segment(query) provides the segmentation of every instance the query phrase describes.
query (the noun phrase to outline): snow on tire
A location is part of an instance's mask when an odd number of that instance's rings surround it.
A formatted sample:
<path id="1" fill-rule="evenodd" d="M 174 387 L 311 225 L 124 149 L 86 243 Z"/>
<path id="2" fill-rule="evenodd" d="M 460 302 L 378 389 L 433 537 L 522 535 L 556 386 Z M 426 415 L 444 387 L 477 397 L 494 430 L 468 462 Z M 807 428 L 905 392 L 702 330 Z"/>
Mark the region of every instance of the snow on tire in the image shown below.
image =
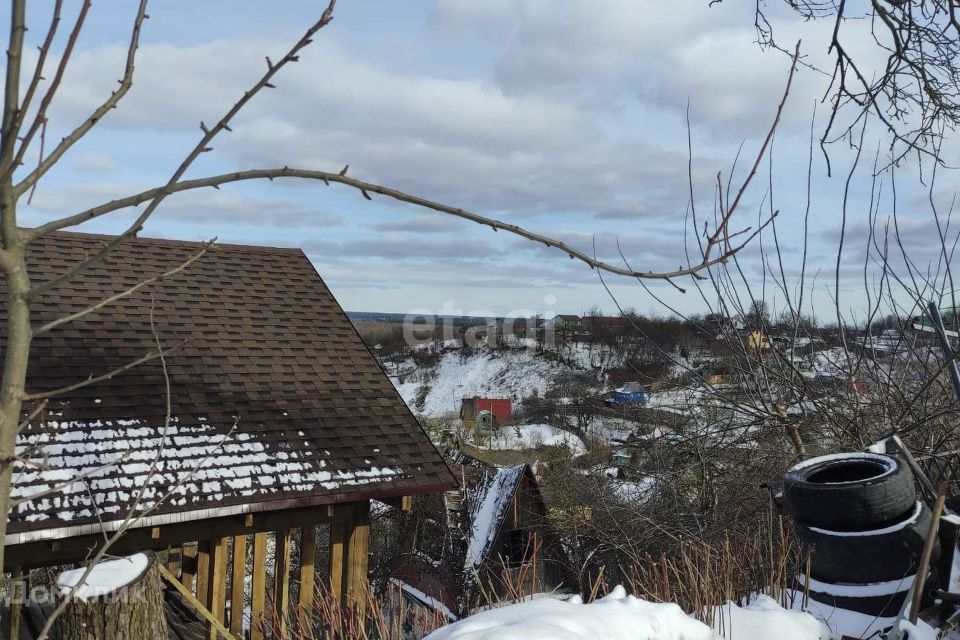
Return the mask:
<path id="1" fill-rule="evenodd" d="M 921 503 L 917 501 L 907 518 L 885 527 L 856 532 L 844 531 L 834 531 L 795 522 L 796 535 L 805 549 L 811 550 L 811 576 L 824 582 L 853 584 L 876 583 L 898 580 L 917 572 L 931 520 L 931 512 Z M 935 564 L 940 552 L 939 541 L 934 545 L 932 563 Z"/>
<path id="2" fill-rule="evenodd" d="M 841 609 L 879 617 L 894 617 L 898 614 L 910 592 L 916 576 L 912 575 L 895 581 L 876 584 L 859 584 L 855 585 L 826 583 L 811 578 L 808 584 L 810 598 L 819 603 Z M 924 606 L 932 602 L 934 594 L 939 585 L 939 577 L 936 571 L 929 573 L 925 584 L 923 600 Z M 798 575 L 798 583 L 802 590 L 804 586 L 804 578 Z"/>
<path id="3" fill-rule="evenodd" d="M 784 474 L 783 497 L 788 510 L 796 520 L 809 525 L 844 531 L 855 531 L 879 527 L 903 517 L 913 506 L 916 499 L 916 491 L 912 474 L 901 459 L 885 455 L 861 452 L 823 456 L 798 463 Z"/>

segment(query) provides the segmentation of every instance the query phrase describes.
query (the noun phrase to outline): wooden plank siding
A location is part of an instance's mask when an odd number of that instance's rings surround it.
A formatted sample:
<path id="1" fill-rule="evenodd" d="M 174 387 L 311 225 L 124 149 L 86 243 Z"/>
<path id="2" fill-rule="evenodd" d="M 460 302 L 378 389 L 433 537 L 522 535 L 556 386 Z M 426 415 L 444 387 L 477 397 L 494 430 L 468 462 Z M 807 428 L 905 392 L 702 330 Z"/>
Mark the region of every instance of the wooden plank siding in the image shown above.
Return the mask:
<path id="1" fill-rule="evenodd" d="M 231 581 L 229 629 L 232 634 L 238 637 L 242 636 L 243 626 L 243 615 L 245 604 L 245 595 L 244 591 L 245 585 L 247 550 L 247 535 L 234 536 L 232 547 Z"/>
<path id="2" fill-rule="evenodd" d="M 312 617 L 312 613 L 316 582 L 315 566 L 316 560 L 316 546 L 317 526 L 306 526 L 301 529 L 299 569 L 300 582 L 298 604 L 298 617 L 301 628 L 309 628 Z"/>
<path id="3" fill-rule="evenodd" d="M 275 532 L 275 558 L 273 600 L 273 612 L 276 617 L 274 620 L 275 628 L 279 633 L 281 637 L 285 637 L 287 629 L 289 602 L 290 563 L 291 537 L 289 529 Z"/>
<path id="4" fill-rule="evenodd" d="M 266 556 L 268 537 L 268 533 L 262 532 L 254 535 L 251 590 L 251 640 L 263 640 L 264 636 L 263 627 L 265 620 L 266 582 L 267 575 Z"/>

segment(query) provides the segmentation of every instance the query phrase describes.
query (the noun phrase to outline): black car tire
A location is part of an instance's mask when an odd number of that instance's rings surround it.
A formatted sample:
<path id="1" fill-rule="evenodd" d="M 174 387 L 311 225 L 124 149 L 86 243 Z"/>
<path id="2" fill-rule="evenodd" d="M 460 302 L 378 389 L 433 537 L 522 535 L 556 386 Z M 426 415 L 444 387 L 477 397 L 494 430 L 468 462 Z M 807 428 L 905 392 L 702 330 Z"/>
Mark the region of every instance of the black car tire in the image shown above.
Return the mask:
<path id="1" fill-rule="evenodd" d="M 783 495 L 786 507 L 795 519 L 806 524 L 839 531 L 858 531 L 880 527 L 903 517 L 913 506 L 917 498 L 912 474 L 901 459 L 892 456 L 863 452 L 824 456 L 805 461 L 788 470 L 784 476 Z"/>
<path id="2" fill-rule="evenodd" d="M 903 520 L 883 528 L 858 532 L 832 531 L 795 522 L 795 529 L 797 536 L 804 548 L 811 551 L 811 576 L 819 580 L 832 583 L 860 584 L 886 582 L 903 578 L 917 572 L 931 520 L 931 513 L 922 503 L 916 502 L 913 511 Z M 935 565 L 940 553 L 940 544 L 936 540 L 930 564 Z"/>
<path id="3" fill-rule="evenodd" d="M 874 585 L 842 585 L 842 593 L 838 595 L 835 588 L 824 592 L 817 589 L 833 585 L 811 585 L 809 593 L 810 599 L 825 605 L 873 616 L 891 618 L 897 616 L 901 610 L 906 599 L 909 594 L 910 582 L 904 581 L 902 585 L 903 589 L 889 594 L 877 595 Z M 933 597 L 939 585 L 939 577 L 936 571 L 932 571 L 927 578 L 921 603 L 921 607 L 926 607 L 933 603 Z"/>

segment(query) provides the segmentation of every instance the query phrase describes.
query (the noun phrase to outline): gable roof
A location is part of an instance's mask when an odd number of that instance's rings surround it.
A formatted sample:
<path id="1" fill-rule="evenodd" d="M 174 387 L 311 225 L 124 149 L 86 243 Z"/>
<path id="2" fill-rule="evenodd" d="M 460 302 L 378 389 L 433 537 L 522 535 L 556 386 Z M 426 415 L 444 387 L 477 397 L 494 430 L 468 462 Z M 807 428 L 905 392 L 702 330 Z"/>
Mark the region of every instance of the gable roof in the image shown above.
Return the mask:
<path id="1" fill-rule="evenodd" d="M 469 516 L 470 530 L 468 534 L 466 554 L 464 561 L 464 567 L 469 575 L 488 559 L 493 545 L 502 526 L 503 520 L 525 473 L 529 473 L 529 465 L 521 464 L 510 468 L 497 468 L 486 475 L 470 493 L 470 512 Z"/>
<path id="2" fill-rule="evenodd" d="M 302 250 L 218 244 L 183 271 L 34 340 L 27 382 L 28 392 L 47 392 L 128 364 L 155 348 L 151 317 L 162 345 L 184 344 L 165 357 L 171 388 L 171 420 L 167 426 L 162 362 L 157 358 L 108 379 L 56 397 L 19 437 L 17 453 L 29 462 L 15 466 L 14 498 L 22 501 L 11 512 L 6 544 L 99 531 L 98 520 L 115 521 L 127 515 L 136 494 L 149 477 L 142 505 L 147 508 L 172 489 L 171 497 L 150 514 L 170 521 L 436 491 L 456 486 L 450 472 Z M 32 303 L 35 325 L 78 310 L 182 263 L 202 249 L 199 243 L 136 239 L 124 243 L 109 258 Z M 31 244 L 27 261 L 33 282 L 44 281 L 98 249 L 109 237 L 60 232 Z M 5 296 L 0 293 L 0 314 L 5 312 Z"/>

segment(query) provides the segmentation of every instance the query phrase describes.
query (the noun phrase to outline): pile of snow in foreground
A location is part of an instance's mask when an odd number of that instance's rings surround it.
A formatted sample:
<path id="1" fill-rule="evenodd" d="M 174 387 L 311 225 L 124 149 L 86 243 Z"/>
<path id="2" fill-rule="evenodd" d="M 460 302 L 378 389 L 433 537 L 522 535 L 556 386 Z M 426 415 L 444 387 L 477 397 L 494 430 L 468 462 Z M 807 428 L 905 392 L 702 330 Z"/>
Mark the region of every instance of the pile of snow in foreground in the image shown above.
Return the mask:
<path id="1" fill-rule="evenodd" d="M 714 629 L 688 616 L 675 604 L 652 603 L 628 595 L 619 585 L 608 596 L 586 605 L 576 596 L 567 601 L 545 598 L 481 612 L 428 635 L 429 640 L 613 640 L 830 640 L 829 630 L 809 614 L 785 610 L 770 598 L 762 597 L 749 606 L 743 608 L 730 604 L 718 608 Z"/>
<path id="2" fill-rule="evenodd" d="M 101 562 L 95 565 L 87 577 L 76 589 L 73 596 L 81 600 L 85 600 L 109 594 L 135 580 L 145 571 L 148 565 L 148 559 L 145 554 L 139 553 L 134 555 L 114 560 Z M 58 579 L 58 586 L 61 593 L 66 596 L 81 580 L 86 571 L 86 567 L 62 572 Z"/>

